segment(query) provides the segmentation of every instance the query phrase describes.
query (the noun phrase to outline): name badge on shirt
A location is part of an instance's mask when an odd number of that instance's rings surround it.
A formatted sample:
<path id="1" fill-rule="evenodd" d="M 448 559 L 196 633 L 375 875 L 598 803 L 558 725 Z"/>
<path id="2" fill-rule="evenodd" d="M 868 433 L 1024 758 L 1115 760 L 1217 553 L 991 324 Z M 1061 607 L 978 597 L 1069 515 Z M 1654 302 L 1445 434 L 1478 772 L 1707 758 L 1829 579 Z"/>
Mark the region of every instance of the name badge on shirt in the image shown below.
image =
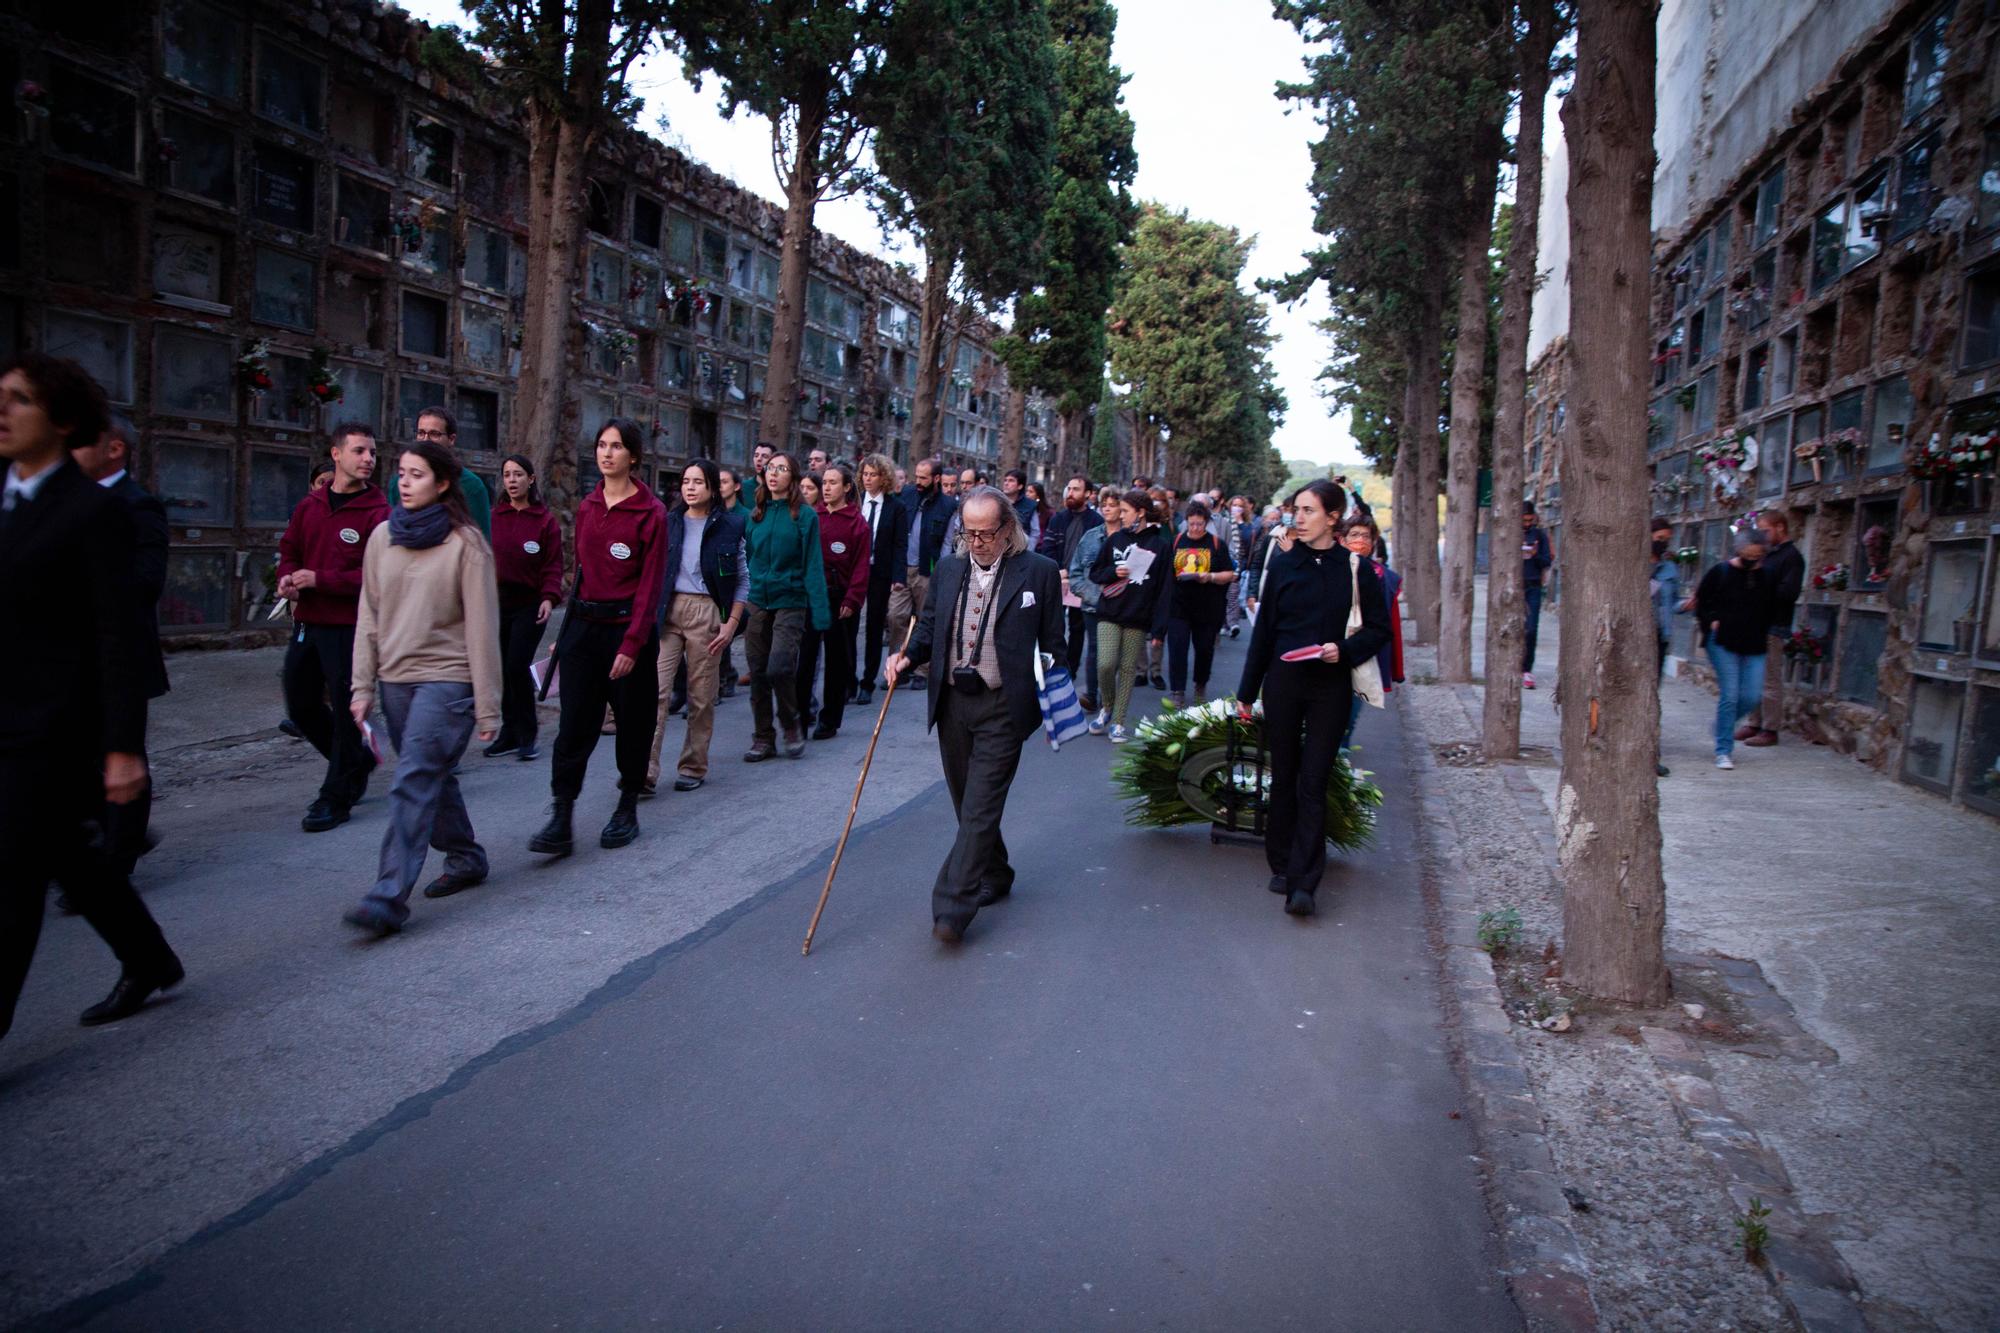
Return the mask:
<path id="1" fill-rule="evenodd" d="M 539 542 L 534 540 L 528 540 L 523 543 L 523 551 L 531 555 L 539 553 L 542 548 Z"/>
<path id="2" fill-rule="evenodd" d="M 343 543 L 351 545 L 360 543 L 360 533 L 355 529 L 350 527 L 339 530 L 338 536 Z"/>
<path id="3" fill-rule="evenodd" d="M 830 548 L 832 553 L 837 555 L 846 553 L 847 548 L 846 543 L 837 541 L 832 543 Z"/>
<path id="4" fill-rule="evenodd" d="M 615 559 L 623 561 L 630 558 L 632 553 L 631 549 L 626 543 L 616 542 L 609 547 L 609 554 Z"/>

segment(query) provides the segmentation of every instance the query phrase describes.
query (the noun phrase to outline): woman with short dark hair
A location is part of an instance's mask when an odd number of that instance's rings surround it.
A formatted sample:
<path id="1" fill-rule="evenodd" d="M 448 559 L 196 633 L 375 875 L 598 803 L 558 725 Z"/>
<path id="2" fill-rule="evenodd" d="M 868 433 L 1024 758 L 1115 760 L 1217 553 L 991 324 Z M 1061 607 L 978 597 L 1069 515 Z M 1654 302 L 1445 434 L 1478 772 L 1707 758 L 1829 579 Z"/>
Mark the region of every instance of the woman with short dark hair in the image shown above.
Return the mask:
<path id="1" fill-rule="evenodd" d="M 444 872 L 425 888 L 425 897 L 442 898 L 481 883 L 488 874 L 488 860 L 476 837 L 453 771 L 475 730 L 483 740 L 495 736 L 502 712 L 498 601 L 493 556 L 463 496 L 461 467 L 449 449 L 431 441 L 420 441 L 401 450 L 396 481 L 400 502 L 366 539 L 351 680 L 351 715 L 364 726 L 378 694 L 397 761 L 375 885 L 361 903 L 344 915 L 347 923 L 380 936 L 400 930 L 408 916 L 407 901 L 432 846 L 445 853 Z"/>
<path id="2" fill-rule="evenodd" d="M 1272 555 L 1260 587 L 1260 603 L 1238 694 L 1240 710 L 1247 715 L 1265 690 L 1264 726 L 1270 772 L 1265 841 L 1271 891 L 1286 894 L 1285 912 L 1294 916 L 1311 916 L 1325 865 L 1326 792 L 1351 710 L 1353 668 L 1375 656 L 1389 639 L 1386 603 L 1373 565 L 1339 546 L 1339 521 L 1346 507 L 1346 495 L 1332 482 L 1318 479 L 1292 495 L 1296 541 Z M 1362 624 L 1350 633 L 1347 625 L 1358 598 Z"/>
<path id="3" fill-rule="evenodd" d="M 503 687 L 501 732 L 484 753 L 490 758 L 516 753 L 523 762 L 537 758 L 538 715 L 531 667 L 552 610 L 560 600 L 564 565 L 560 520 L 541 502 L 532 461 L 520 453 L 507 456 L 501 470 L 503 502 L 492 511 L 492 544 L 499 594 Z"/>
<path id="4" fill-rule="evenodd" d="M 608 706 L 616 722 L 615 748 L 620 794 L 616 810 L 599 835 L 601 847 L 621 848 L 638 838 L 637 802 L 645 786 L 657 701 L 657 609 L 665 568 L 665 508 L 638 477 L 645 431 L 635 422 L 612 418 L 596 435 L 595 453 L 601 481 L 578 506 L 576 525 L 577 569 L 556 654 L 560 676 L 560 716 L 551 769 L 552 812 L 547 825 L 529 840 L 530 851 L 565 856 L 573 849 L 572 815 Z"/>

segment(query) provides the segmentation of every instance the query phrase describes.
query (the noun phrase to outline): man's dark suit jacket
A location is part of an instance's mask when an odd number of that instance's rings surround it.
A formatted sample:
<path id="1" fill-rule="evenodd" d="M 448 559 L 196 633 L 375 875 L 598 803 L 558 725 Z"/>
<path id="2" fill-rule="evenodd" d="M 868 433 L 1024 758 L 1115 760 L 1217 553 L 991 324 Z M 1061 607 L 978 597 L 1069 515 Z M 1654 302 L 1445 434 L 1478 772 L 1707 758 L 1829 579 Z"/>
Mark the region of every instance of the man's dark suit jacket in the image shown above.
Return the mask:
<path id="1" fill-rule="evenodd" d="M 1024 551 L 1006 556 L 999 571 L 991 642 L 999 657 L 1003 693 L 1018 742 L 1023 742 L 1042 725 L 1031 654 L 1043 650 L 1060 658 L 1064 652 L 1064 620 L 1059 572 L 1054 562 L 1038 554 Z M 939 560 L 919 623 L 907 653 L 913 665 L 925 664 L 941 646 L 939 668 L 932 671 L 927 722 L 934 729 L 950 683 L 951 644 L 935 636 L 950 637 L 952 619 L 969 565 L 967 556 L 955 553 Z"/>
<path id="2" fill-rule="evenodd" d="M 134 548 L 131 518 L 125 506 L 65 457 L 34 498 L 0 519 L 0 664 L 0 764 L 46 766 L 48 780 L 62 787 L 61 800 L 82 800 L 89 809 L 103 798 L 99 771 L 106 752 L 141 753 L 144 747 L 143 675 L 131 613 Z"/>
<path id="3" fill-rule="evenodd" d="M 167 515 L 162 501 L 143 488 L 128 472 L 113 485 L 104 489 L 124 503 L 133 524 L 134 550 L 131 615 L 137 640 L 139 682 L 146 699 L 161 697 L 170 689 L 160 644 L 157 608 L 166 583 L 169 540 Z"/>
<path id="4" fill-rule="evenodd" d="M 911 517 L 911 512 L 897 495 L 886 492 L 880 497 L 882 507 L 879 520 L 879 535 L 871 540 L 870 583 L 888 586 L 904 581 L 907 571 L 906 557 Z M 854 502 L 858 514 L 865 518 L 870 497 L 865 491 Z"/>

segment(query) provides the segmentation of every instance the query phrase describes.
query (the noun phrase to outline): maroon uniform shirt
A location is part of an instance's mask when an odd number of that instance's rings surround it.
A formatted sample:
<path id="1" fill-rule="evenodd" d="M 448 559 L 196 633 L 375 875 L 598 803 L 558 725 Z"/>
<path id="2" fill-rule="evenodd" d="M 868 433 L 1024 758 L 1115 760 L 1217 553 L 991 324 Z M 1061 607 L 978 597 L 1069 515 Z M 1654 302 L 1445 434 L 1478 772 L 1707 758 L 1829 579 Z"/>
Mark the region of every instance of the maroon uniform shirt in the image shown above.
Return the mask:
<path id="1" fill-rule="evenodd" d="M 294 620 L 306 625 L 355 625 L 362 582 L 362 559 L 370 532 L 389 517 L 389 504 L 383 492 L 372 484 L 344 496 L 338 509 L 334 508 L 332 485 L 310 493 L 296 505 L 280 542 L 277 575 L 281 578 L 303 569 L 313 571 L 316 586 L 301 591 L 294 608 Z"/>
<path id="2" fill-rule="evenodd" d="M 535 605 L 542 601 L 560 603 L 563 569 L 561 529 L 558 519 L 541 503 L 532 503 L 519 511 L 505 498 L 492 512 L 492 544 L 501 606 L 511 608 Z"/>
<path id="3" fill-rule="evenodd" d="M 606 506 L 601 482 L 579 506 L 576 527 L 578 573 L 574 596 L 593 602 L 632 600 L 632 611 L 619 651 L 623 655 L 636 657 L 654 631 L 655 609 L 663 579 L 666 541 L 664 506 L 644 484 L 635 482 L 636 494 L 615 506 Z"/>
<path id="4" fill-rule="evenodd" d="M 830 612 L 837 619 L 842 607 L 857 613 L 866 600 L 871 548 L 871 534 L 861 511 L 850 502 L 837 513 L 822 507 L 817 510 L 823 561 L 828 585 Z"/>

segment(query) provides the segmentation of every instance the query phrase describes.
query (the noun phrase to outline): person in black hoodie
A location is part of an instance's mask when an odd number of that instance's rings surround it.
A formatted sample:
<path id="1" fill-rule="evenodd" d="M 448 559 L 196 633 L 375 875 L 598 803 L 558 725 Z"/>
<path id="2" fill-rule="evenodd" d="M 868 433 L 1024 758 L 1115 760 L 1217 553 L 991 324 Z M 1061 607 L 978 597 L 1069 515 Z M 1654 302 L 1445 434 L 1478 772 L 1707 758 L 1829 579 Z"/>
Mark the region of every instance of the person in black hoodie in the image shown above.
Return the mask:
<path id="1" fill-rule="evenodd" d="M 1089 574 L 1101 589 L 1098 611 L 1098 697 L 1102 707 L 1090 725 L 1091 734 L 1109 733 L 1110 742 L 1121 745 L 1127 738 L 1125 723 L 1135 679 L 1148 641 L 1157 648 L 1166 638 L 1170 599 L 1167 591 L 1172 581 L 1171 535 L 1158 522 L 1154 504 L 1147 492 L 1135 488 L 1123 494 L 1117 505 L 1121 528 L 1106 538 Z M 1141 570 L 1132 565 L 1134 551 L 1149 553 L 1152 562 Z"/>
<path id="2" fill-rule="evenodd" d="M 1388 602 L 1372 564 L 1340 548 L 1338 526 L 1346 507 L 1346 494 L 1329 480 L 1311 482 L 1292 497 L 1296 538 L 1289 548 L 1272 553 L 1260 586 L 1261 599 L 1238 692 L 1239 710 L 1246 719 L 1265 685 L 1265 734 L 1271 763 L 1265 841 L 1271 891 L 1286 894 L 1285 912 L 1295 916 L 1311 916 L 1325 865 L 1326 789 L 1351 713 L 1353 668 L 1370 660 L 1389 642 Z M 1361 626 L 1351 634 L 1347 628 L 1356 595 L 1360 598 Z M 1285 655 L 1309 647 L 1318 655 L 1299 661 L 1285 661 Z"/>
<path id="3" fill-rule="evenodd" d="M 1759 536 L 1739 540 L 1734 557 L 1707 570 L 1695 594 L 1696 615 L 1708 655 L 1717 677 L 1719 694 L 1715 727 L 1716 767 L 1723 770 L 1733 769 L 1734 730 L 1740 718 L 1761 699 L 1767 660 L 1767 632 L 1772 622 L 1775 582 L 1770 573 L 1759 568 L 1767 549 Z"/>

